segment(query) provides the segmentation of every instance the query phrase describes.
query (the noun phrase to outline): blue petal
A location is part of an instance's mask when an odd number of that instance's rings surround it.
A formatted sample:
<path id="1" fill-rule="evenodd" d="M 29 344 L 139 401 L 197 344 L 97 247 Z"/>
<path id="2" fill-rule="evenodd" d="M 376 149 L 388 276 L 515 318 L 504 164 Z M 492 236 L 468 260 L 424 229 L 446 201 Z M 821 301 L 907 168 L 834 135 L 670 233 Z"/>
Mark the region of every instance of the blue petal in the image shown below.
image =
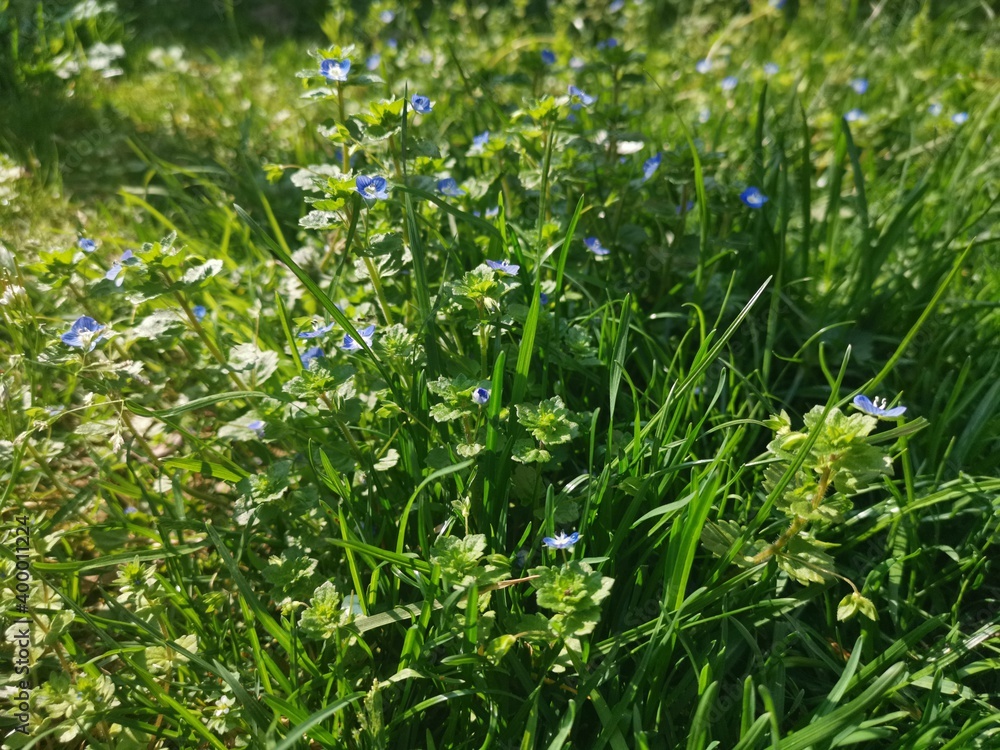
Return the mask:
<path id="1" fill-rule="evenodd" d="M 878 412 L 869 398 L 865 395 L 859 394 L 853 400 L 853 404 L 859 409 L 869 414 L 874 414 Z"/>

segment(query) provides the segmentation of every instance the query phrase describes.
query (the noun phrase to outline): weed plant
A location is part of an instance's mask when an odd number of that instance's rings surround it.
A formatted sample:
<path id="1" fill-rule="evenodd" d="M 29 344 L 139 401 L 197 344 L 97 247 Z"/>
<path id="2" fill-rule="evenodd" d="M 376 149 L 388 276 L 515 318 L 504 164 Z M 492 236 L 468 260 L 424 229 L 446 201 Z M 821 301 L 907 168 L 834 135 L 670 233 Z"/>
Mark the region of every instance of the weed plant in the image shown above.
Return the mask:
<path id="1" fill-rule="evenodd" d="M 138 3 L 1 4 L 0 313 L 0 470 L 3 474 L 5 657 L 5 747 L 184 748 L 779 748 L 995 748 L 1000 746 L 1000 606 L 995 549 L 1000 515 L 1000 355 L 997 114 L 1000 61 L 994 12 L 979 2 L 584 2 L 302 4 L 276 32 L 280 8 L 235 2 L 144 11 Z"/>

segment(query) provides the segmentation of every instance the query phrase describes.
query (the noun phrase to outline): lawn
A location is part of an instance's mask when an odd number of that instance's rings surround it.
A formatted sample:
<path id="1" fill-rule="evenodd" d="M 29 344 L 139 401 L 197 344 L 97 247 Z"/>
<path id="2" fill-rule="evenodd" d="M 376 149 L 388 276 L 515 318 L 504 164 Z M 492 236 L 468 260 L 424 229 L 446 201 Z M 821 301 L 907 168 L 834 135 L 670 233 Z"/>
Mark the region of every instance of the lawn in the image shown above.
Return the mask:
<path id="1" fill-rule="evenodd" d="M 972 0 L 437 2 L 25 2 L 0 0 L 0 465 L 2 478 L 4 748 L 359 748 L 798 750 L 1000 748 L 1000 150 L 1000 25 L 989 3 Z"/>

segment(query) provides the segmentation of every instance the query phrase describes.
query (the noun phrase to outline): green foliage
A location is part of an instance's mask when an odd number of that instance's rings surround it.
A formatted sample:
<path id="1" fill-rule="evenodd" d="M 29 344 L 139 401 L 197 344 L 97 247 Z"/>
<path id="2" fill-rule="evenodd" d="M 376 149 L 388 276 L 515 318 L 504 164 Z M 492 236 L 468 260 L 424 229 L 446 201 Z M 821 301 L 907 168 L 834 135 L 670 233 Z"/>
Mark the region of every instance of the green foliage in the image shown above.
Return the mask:
<path id="1" fill-rule="evenodd" d="M 984 3 L 776 4 L 576 3 L 293 3 L 274 16 L 262 3 L 0 4 L 0 472 L 8 554 L 0 559 L 7 659 L 27 653 L 26 674 L 10 671 L 2 687 L 13 703 L 24 680 L 32 688 L 25 735 L 6 726 L 10 746 L 348 748 L 985 748 L 997 745 L 997 542 L 1000 337 L 995 131 L 999 61 Z M 352 61 L 343 81 L 323 78 L 323 59 Z M 888 420 L 881 397 L 898 393 L 906 415 Z M 868 394 L 873 415 L 849 410 L 854 394 Z M 755 208 L 739 197 L 752 185 L 769 199 Z M 364 193 L 360 178 L 386 180 L 385 194 Z M 82 316 L 94 318 L 77 338 L 62 339 Z"/>
<path id="2" fill-rule="evenodd" d="M 551 635 L 557 638 L 577 637 L 589 634 L 593 631 L 601 617 L 601 602 L 609 596 L 614 582 L 612 578 L 606 577 L 595 571 L 586 562 L 572 561 L 559 568 L 534 568 L 529 574 L 539 576 L 532 584 L 537 589 L 536 598 L 538 605 L 556 613 L 547 620 Z"/>

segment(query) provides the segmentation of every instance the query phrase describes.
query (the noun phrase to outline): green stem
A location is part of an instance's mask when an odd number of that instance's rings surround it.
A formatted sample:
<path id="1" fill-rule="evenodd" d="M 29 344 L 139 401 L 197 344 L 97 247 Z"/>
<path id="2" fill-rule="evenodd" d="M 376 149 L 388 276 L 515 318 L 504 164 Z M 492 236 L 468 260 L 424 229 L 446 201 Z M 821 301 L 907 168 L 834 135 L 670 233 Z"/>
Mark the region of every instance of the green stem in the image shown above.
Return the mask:
<path id="1" fill-rule="evenodd" d="M 343 83 L 338 81 L 337 86 L 338 107 L 339 121 L 341 124 L 345 123 L 345 109 L 343 93 Z M 342 170 L 345 175 L 349 172 L 350 165 L 348 144 L 345 142 L 342 147 Z"/>
<path id="2" fill-rule="evenodd" d="M 238 389 L 246 391 L 247 387 L 236 373 L 231 371 L 223 354 L 198 321 L 183 294 L 177 291 L 174 295 L 197 334 L 205 344 L 211 354 L 229 375 Z M 168 288 L 172 285 L 168 275 L 164 274 L 164 282 Z"/>
<path id="3" fill-rule="evenodd" d="M 367 268 L 384 318 L 387 325 L 393 325 L 393 320 L 380 278 L 378 271 L 373 261 L 370 257 L 365 257 L 365 263 Z"/>
<path id="4" fill-rule="evenodd" d="M 797 516 L 786 531 L 772 544 L 752 558 L 751 562 L 756 565 L 765 562 L 780 551 L 801 531 L 808 525 L 809 519 L 803 516 Z M 824 470 L 819 482 L 817 489 L 811 504 L 812 509 L 816 510 L 822 502 L 826 494 L 832 479 L 832 470 L 828 465 Z"/>

